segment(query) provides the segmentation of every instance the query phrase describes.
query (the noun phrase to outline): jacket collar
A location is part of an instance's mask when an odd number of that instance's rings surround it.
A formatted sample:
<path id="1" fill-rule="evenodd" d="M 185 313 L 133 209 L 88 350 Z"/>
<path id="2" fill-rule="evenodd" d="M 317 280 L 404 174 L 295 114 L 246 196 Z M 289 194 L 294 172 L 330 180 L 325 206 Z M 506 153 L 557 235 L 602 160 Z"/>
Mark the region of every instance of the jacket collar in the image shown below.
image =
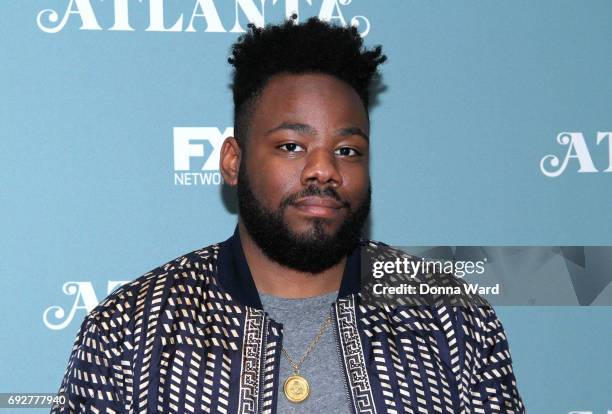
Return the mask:
<path id="1" fill-rule="evenodd" d="M 263 309 L 263 307 L 250 270 L 241 244 L 238 227 L 236 226 L 234 233 L 230 238 L 220 243 L 218 262 L 218 275 L 220 284 L 223 289 L 242 305 L 258 309 Z M 361 283 L 360 266 L 361 262 L 360 245 L 358 245 L 347 258 L 345 267 L 338 295 L 338 299 L 359 292 Z"/>

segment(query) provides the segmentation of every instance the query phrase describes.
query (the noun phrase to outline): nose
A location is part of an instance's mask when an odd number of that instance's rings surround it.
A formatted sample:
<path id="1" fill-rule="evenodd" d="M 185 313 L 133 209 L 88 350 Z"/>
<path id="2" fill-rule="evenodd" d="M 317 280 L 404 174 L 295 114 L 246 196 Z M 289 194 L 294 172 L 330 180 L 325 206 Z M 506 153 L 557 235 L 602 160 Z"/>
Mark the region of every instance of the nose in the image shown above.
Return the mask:
<path id="1" fill-rule="evenodd" d="M 329 185 L 336 188 L 342 185 L 342 177 L 338 169 L 337 160 L 332 152 L 322 148 L 310 150 L 306 158 L 306 163 L 302 171 L 301 178 L 301 183 L 306 186 L 316 182 L 321 185 Z"/>

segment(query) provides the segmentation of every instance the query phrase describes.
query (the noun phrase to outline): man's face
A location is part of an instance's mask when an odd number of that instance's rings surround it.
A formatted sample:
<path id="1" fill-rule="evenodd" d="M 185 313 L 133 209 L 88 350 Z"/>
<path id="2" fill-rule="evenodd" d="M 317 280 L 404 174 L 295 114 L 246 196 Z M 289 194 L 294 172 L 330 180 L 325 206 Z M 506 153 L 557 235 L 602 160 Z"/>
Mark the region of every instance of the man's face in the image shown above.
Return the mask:
<path id="1" fill-rule="evenodd" d="M 369 211 L 370 198 L 368 141 L 369 125 L 365 109 L 357 93 L 347 84 L 329 75 L 317 74 L 282 74 L 271 78 L 258 98 L 251 114 L 243 159 L 238 176 L 238 193 L 241 218 L 252 238 L 268 256 L 284 265 L 303 271 L 318 272 L 335 264 L 354 247 Z"/>

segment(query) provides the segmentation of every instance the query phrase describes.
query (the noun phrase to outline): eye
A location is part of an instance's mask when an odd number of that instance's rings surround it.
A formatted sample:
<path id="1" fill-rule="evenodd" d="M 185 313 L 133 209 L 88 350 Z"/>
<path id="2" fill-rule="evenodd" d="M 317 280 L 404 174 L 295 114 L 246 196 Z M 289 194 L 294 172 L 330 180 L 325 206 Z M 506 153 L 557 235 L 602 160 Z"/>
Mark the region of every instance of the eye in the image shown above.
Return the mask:
<path id="1" fill-rule="evenodd" d="M 361 153 L 355 149 L 350 147 L 339 147 L 335 152 L 336 155 L 353 157 L 361 155 Z"/>
<path id="2" fill-rule="evenodd" d="M 284 151 L 289 152 L 303 152 L 304 148 L 300 145 L 295 143 L 286 143 L 276 147 Z"/>

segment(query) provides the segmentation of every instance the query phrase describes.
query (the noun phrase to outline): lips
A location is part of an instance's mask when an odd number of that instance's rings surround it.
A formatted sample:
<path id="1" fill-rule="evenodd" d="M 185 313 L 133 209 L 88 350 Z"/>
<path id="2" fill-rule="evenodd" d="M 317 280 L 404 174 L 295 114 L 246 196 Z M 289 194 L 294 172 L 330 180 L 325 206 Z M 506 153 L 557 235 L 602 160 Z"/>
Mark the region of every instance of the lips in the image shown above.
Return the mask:
<path id="1" fill-rule="evenodd" d="M 326 197 L 308 196 L 310 197 L 304 197 L 297 200 L 293 203 L 293 206 L 307 215 L 321 217 L 330 217 L 339 213 L 344 206 L 342 203 L 332 198 Z"/>
<path id="2" fill-rule="evenodd" d="M 343 207 L 343 204 L 336 200 L 328 197 L 308 196 L 310 197 L 304 197 L 299 199 L 294 202 L 294 205 L 305 206 L 309 206 L 324 207 L 338 209 Z"/>

